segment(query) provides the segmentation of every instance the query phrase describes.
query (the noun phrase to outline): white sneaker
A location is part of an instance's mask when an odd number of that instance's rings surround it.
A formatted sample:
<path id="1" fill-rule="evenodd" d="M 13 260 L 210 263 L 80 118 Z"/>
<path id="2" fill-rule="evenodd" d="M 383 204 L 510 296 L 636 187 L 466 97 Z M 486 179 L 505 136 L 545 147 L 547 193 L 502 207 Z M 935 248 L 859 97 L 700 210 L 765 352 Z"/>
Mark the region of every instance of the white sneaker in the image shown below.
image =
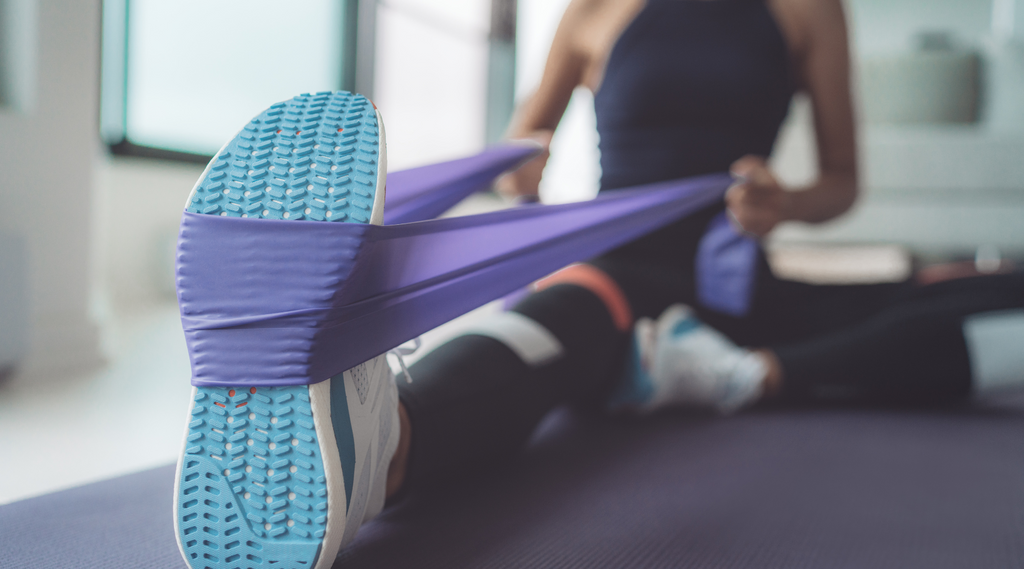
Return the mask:
<path id="1" fill-rule="evenodd" d="M 384 354 L 318 384 L 274 387 L 193 387 L 184 442 L 178 466 L 174 498 L 174 526 L 181 554 L 192 569 L 251 567 L 326 569 L 332 566 L 341 547 L 351 542 L 360 526 L 383 509 L 388 467 L 397 447 L 400 432 L 397 389 L 391 369 Z M 188 212 L 278 219 L 382 223 L 387 153 L 383 126 L 375 107 L 362 96 L 338 92 L 305 95 L 277 104 L 257 117 L 215 156 L 188 199 Z M 268 189 L 263 181 L 270 160 L 280 182 L 303 188 L 300 177 L 312 168 L 331 185 L 305 192 Z M 358 159 L 357 171 L 346 165 Z"/>
<path id="2" fill-rule="evenodd" d="M 717 331 L 700 322 L 689 307 L 673 304 L 656 321 L 646 318 L 639 319 L 635 325 L 634 340 L 624 381 L 612 398 L 610 406 L 613 410 L 629 409 L 645 413 L 671 406 L 688 406 L 711 407 L 725 413 L 730 413 L 757 400 L 762 394 L 767 367 L 761 357 L 750 351 L 738 347 Z"/>

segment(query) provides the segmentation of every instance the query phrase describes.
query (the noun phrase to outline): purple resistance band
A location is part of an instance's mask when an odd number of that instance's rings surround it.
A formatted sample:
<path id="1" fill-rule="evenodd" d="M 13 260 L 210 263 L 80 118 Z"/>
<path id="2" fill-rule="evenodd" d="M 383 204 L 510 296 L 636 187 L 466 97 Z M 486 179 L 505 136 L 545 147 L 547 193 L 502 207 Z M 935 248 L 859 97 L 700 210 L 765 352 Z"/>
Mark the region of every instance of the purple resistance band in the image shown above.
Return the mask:
<path id="1" fill-rule="evenodd" d="M 479 215 L 386 226 L 360 224 L 262 220 L 183 214 L 177 264 L 179 300 L 193 371 L 192 385 L 257 386 L 309 384 L 325 380 L 487 302 L 494 300 L 570 263 L 595 256 L 720 200 L 731 179 L 726 175 L 716 175 L 605 193 L 588 202 L 549 206 L 536 205 Z"/>
<path id="2" fill-rule="evenodd" d="M 397 172 L 389 174 L 384 223 L 391 225 L 434 218 L 475 192 L 486 187 L 500 174 L 514 169 L 540 152 L 542 147 L 529 141 L 495 146 L 477 155 L 457 160 Z M 701 304 L 714 310 L 737 317 L 745 315 L 749 311 L 755 280 L 759 246 L 756 241 L 736 231 L 724 212 L 711 221 L 698 247 L 695 266 L 697 296 Z M 504 303 L 509 307 L 530 293 L 526 287 L 508 294 Z"/>
<path id="3" fill-rule="evenodd" d="M 431 219 L 440 215 L 473 193 L 489 186 L 492 181 L 504 172 L 512 170 L 542 151 L 540 144 L 524 141 L 519 143 L 490 147 L 480 154 L 457 160 L 400 171 L 388 174 L 384 214 L 384 224 L 391 225 Z"/>

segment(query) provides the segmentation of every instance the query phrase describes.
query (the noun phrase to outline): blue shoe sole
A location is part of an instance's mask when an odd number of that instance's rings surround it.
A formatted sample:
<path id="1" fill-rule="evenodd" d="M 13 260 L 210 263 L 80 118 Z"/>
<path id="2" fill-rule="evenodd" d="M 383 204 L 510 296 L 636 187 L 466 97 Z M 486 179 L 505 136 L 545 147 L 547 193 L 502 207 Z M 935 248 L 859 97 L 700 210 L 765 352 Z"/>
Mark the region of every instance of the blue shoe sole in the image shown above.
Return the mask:
<path id="1" fill-rule="evenodd" d="M 310 386 L 240 387 L 201 387 L 195 389 L 175 489 L 175 528 L 183 557 L 193 569 L 255 567 L 314 569 L 325 545 L 329 516 L 340 517 L 343 528 L 345 512 L 328 512 L 328 469 L 341 469 L 324 458 L 321 446 L 324 424 L 331 429 L 330 444 L 348 445 L 352 435 L 350 425 L 331 425 L 330 416 L 316 421 Z M 379 222 L 383 203 L 377 203 L 378 170 L 386 167 L 378 150 L 382 137 L 375 107 L 364 97 L 344 92 L 304 95 L 274 105 L 252 120 L 211 162 L 194 189 L 186 209 L 191 213 L 284 220 Z"/>

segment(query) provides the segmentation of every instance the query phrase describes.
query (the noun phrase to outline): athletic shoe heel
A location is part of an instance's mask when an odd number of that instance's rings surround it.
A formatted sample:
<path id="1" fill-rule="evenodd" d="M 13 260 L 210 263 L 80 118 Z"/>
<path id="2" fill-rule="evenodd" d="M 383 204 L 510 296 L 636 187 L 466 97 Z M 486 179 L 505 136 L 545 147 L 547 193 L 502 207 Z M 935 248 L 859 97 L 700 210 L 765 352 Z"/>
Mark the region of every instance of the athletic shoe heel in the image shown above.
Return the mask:
<path id="1" fill-rule="evenodd" d="M 177 523 L 183 550 L 192 567 L 258 566 L 263 565 L 313 567 L 326 529 L 328 504 L 324 469 L 307 386 L 239 389 L 211 387 L 194 389 L 186 446 L 183 455 L 177 494 Z"/>

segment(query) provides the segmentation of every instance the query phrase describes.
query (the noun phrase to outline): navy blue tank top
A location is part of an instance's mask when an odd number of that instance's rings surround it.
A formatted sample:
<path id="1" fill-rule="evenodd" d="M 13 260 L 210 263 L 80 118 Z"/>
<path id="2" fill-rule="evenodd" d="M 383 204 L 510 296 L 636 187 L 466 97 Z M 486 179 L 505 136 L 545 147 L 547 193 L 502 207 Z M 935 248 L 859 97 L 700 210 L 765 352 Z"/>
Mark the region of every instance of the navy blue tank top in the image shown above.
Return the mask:
<path id="1" fill-rule="evenodd" d="M 778 25 L 763 0 L 650 0 L 619 38 L 609 56 L 603 82 L 594 99 L 600 143 L 602 173 L 601 191 L 728 170 L 733 161 L 747 154 L 769 156 L 794 91 L 789 52 Z M 615 252 L 633 257 L 678 257 L 680 248 L 694 248 L 710 218 L 723 207 L 719 205 L 699 215 L 689 217 Z"/>

